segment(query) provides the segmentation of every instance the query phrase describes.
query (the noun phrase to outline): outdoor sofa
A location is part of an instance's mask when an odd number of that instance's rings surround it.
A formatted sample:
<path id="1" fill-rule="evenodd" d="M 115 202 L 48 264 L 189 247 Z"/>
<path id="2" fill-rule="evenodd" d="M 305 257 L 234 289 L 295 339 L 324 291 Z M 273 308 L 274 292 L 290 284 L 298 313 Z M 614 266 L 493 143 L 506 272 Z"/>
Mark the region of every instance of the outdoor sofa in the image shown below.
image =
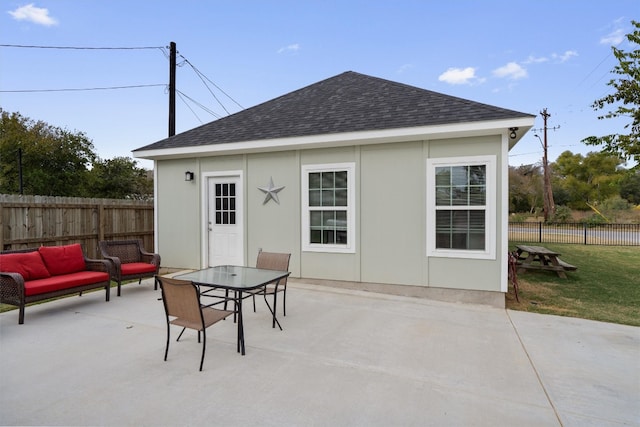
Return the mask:
<path id="1" fill-rule="evenodd" d="M 88 259 L 84 254 L 80 244 L 73 244 L 63 246 L 42 246 L 38 248 L 33 248 L 17 250 L 9 250 L 0 252 L 0 303 L 12 305 L 19 307 L 19 324 L 23 324 L 25 305 L 34 302 L 61 296 L 80 293 L 87 290 L 104 288 L 107 302 L 110 297 L 111 264 L 105 260 Z"/>

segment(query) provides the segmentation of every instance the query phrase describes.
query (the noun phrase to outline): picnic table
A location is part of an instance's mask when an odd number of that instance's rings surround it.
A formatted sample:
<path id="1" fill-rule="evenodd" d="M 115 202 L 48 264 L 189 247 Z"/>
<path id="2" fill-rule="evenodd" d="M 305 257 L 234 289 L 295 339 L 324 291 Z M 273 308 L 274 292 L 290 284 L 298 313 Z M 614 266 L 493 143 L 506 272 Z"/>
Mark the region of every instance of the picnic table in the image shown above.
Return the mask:
<path id="1" fill-rule="evenodd" d="M 566 271 L 574 271 L 578 268 L 559 259 L 561 254 L 540 246 L 517 245 L 518 267 L 518 274 L 527 270 L 544 270 L 556 272 L 559 277 L 563 278 L 567 278 Z"/>

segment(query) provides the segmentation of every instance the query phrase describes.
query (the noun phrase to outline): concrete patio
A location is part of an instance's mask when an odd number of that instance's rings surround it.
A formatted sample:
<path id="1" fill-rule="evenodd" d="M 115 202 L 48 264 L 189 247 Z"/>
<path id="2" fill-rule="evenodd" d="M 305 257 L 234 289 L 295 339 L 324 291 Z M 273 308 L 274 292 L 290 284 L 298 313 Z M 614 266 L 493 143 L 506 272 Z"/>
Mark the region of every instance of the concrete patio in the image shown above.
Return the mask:
<path id="1" fill-rule="evenodd" d="M 163 361 L 166 327 L 160 294 L 149 280 L 124 286 L 122 296 L 105 303 L 103 291 L 27 307 L 24 325 L 17 325 L 17 311 L 0 314 L 0 425 L 54 425 L 167 426 L 181 425 L 360 426 L 609 426 L 640 425 L 640 328 L 486 307 L 331 288 L 290 281 L 286 317 L 279 316 L 284 330 L 272 329 L 268 309 L 258 300 L 258 313 L 252 313 L 250 301 L 244 306 L 247 356 L 236 354 L 235 325 L 230 319 L 208 329 L 207 353 L 202 373 L 198 369 L 201 348 L 193 331 L 186 332 L 180 342 L 172 341 L 167 362 Z"/>

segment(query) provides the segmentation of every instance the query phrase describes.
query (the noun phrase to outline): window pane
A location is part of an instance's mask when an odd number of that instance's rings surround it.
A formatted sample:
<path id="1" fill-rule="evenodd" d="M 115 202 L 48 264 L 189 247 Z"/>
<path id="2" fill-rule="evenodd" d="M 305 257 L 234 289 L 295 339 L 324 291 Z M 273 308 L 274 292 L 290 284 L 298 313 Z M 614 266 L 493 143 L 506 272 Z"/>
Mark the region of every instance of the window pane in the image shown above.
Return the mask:
<path id="1" fill-rule="evenodd" d="M 310 232 L 310 243 L 313 243 L 318 244 L 322 243 L 322 238 L 321 240 L 322 234 L 321 230 L 311 229 Z"/>
<path id="2" fill-rule="evenodd" d="M 216 196 L 220 196 L 222 195 L 222 191 L 221 189 L 222 185 L 220 184 L 216 184 L 215 186 Z"/>
<path id="3" fill-rule="evenodd" d="M 473 186 L 475 187 L 470 187 L 469 192 L 469 205 L 474 206 L 484 206 L 486 203 L 486 188 L 483 186 Z"/>
<path id="4" fill-rule="evenodd" d="M 321 205 L 320 200 L 320 190 L 309 190 L 309 205 L 312 206 L 319 206 Z"/>
<path id="5" fill-rule="evenodd" d="M 345 189 L 337 189 L 335 192 L 335 206 L 347 206 L 347 190 Z"/>
<path id="6" fill-rule="evenodd" d="M 332 190 L 324 190 L 323 188 L 322 193 L 322 201 L 321 205 L 324 206 L 335 206 L 334 195 L 334 191 Z"/>
<path id="7" fill-rule="evenodd" d="M 321 181 L 320 177 L 321 173 L 309 173 L 309 189 L 320 189 L 320 185 Z"/>
<path id="8" fill-rule="evenodd" d="M 347 171 L 338 171 L 340 172 L 335 172 L 335 188 L 338 189 L 346 189 L 347 187 Z"/>
<path id="9" fill-rule="evenodd" d="M 233 184 L 230 184 L 229 193 L 230 196 L 235 196 L 235 184 L 231 183 Z"/>
<path id="10" fill-rule="evenodd" d="M 436 167 L 436 186 L 450 186 L 451 184 L 451 168 L 449 167 Z"/>
<path id="11" fill-rule="evenodd" d="M 456 166 L 451 168 L 451 185 L 466 185 L 468 182 L 468 166 Z"/>
<path id="12" fill-rule="evenodd" d="M 449 187 L 437 187 L 436 190 L 436 205 L 439 206 L 450 206 L 451 204 L 451 188 Z"/>
<path id="13" fill-rule="evenodd" d="M 310 214 L 310 223 L 311 227 L 320 227 L 322 224 L 322 212 L 320 211 L 311 211 Z"/>
<path id="14" fill-rule="evenodd" d="M 452 205 L 459 206 L 464 206 L 468 205 L 468 186 L 461 185 L 452 188 Z"/>
<path id="15" fill-rule="evenodd" d="M 335 186 L 334 182 L 335 182 L 334 176 L 335 172 L 323 172 L 322 175 L 322 188 L 325 189 L 329 189 L 329 188 L 333 189 Z"/>
<path id="16" fill-rule="evenodd" d="M 230 212 L 230 224 L 236 225 L 236 216 L 235 212 Z"/>
<path id="17" fill-rule="evenodd" d="M 469 185 L 486 185 L 486 165 L 477 165 L 475 166 L 469 166 Z"/>

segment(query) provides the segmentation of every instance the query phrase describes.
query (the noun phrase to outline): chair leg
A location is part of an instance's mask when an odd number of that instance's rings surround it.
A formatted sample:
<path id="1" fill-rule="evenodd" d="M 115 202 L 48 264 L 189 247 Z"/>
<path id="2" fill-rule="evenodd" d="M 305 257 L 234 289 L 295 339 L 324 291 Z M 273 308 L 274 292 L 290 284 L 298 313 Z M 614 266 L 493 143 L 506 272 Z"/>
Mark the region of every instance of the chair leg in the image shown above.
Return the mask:
<path id="1" fill-rule="evenodd" d="M 201 359 L 200 366 L 199 370 L 202 371 L 205 354 L 206 346 L 206 328 L 202 330 L 203 335 L 202 350 L 202 354 Z"/>
<path id="2" fill-rule="evenodd" d="M 286 286 L 283 291 L 283 316 L 287 317 L 286 316 Z"/>
<path id="3" fill-rule="evenodd" d="M 168 353 L 170 340 L 170 325 L 167 321 L 167 339 L 164 359 L 166 362 Z"/>
<path id="4" fill-rule="evenodd" d="M 119 279 L 117 282 L 117 296 L 120 297 L 121 295 L 121 282 Z"/>
<path id="5" fill-rule="evenodd" d="M 186 329 L 187 328 L 183 328 L 183 329 L 180 333 L 177 339 L 176 340 L 176 341 L 180 341 L 179 340 Z"/>
<path id="6" fill-rule="evenodd" d="M 255 295 L 256 294 L 252 294 L 253 304 L 253 310 L 255 314 L 256 311 Z"/>

